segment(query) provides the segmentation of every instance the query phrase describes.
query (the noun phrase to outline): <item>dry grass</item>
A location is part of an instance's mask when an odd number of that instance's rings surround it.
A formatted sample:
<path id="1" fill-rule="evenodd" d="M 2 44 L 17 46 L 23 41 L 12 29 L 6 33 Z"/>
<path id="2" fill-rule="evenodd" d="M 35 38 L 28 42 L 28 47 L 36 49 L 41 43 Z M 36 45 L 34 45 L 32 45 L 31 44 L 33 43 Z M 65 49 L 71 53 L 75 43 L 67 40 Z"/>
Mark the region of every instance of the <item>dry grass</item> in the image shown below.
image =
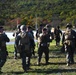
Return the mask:
<path id="1" fill-rule="evenodd" d="M 41 61 L 41 65 L 39 66 L 37 66 L 36 62 L 37 64 L 37 48 L 35 49 L 36 57 L 32 57 L 31 60 L 31 64 L 30 68 L 32 69 L 28 70 L 28 73 L 24 73 L 23 68 L 22 70 L 21 59 L 20 58 L 16 60 L 14 58 L 14 54 L 13 53 L 14 49 L 13 45 L 7 46 L 9 53 L 9 57 L 8 55 L 7 61 L 3 67 L 2 69 L 3 73 L 1 74 L 0 75 L 76 75 L 76 63 L 75 64 L 68 66 L 66 66 L 65 55 L 65 53 L 61 53 L 60 51 L 61 45 L 60 47 L 56 47 L 55 44 L 55 42 L 54 42 L 50 44 L 50 52 L 49 56 L 50 54 L 49 63 L 50 64 L 46 65 L 45 64 L 44 54 L 42 60 Z M 74 57 L 75 61 L 76 62 L 76 54 Z"/>

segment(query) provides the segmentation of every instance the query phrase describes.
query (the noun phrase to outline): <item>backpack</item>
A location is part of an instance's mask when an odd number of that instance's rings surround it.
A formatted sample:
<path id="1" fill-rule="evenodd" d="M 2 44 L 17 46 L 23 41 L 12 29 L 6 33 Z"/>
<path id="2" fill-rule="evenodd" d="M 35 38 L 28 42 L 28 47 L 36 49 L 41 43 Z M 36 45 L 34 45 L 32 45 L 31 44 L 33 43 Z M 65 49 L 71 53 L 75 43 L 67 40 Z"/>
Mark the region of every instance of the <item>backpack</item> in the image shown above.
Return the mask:
<path id="1" fill-rule="evenodd" d="M 20 35 L 21 38 L 19 42 L 19 46 L 21 47 L 22 46 L 24 51 L 29 51 L 30 49 L 30 38 L 28 34 L 29 33 L 24 32 L 21 32 Z M 21 48 L 20 48 L 21 50 L 23 49 Z"/>

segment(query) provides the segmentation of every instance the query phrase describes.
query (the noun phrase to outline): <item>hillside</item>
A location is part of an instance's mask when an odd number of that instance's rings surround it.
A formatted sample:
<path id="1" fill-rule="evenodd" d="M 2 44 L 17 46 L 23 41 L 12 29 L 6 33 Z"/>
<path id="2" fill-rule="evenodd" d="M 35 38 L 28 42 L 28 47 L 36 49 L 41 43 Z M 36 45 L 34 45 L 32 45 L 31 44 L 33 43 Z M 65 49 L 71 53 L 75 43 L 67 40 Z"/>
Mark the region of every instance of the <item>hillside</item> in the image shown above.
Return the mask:
<path id="1" fill-rule="evenodd" d="M 74 25 L 76 25 L 76 20 L 75 22 L 76 18 L 76 0 L 0 0 L 0 22 L 1 26 L 3 23 L 5 26 L 5 19 L 6 21 L 7 22 L 14 19 L 18 18 L 27 19 L 29 21 L 32 19 L 36 18 L 36 16 L 40 18 L 38 19 L 45 20 L 45 18 L 48 22 L 52 22 L 53 20 L 57 19 L 61 21 L 60 25 L 64 25 L 65 23 L 70 22 Z M 43 21 L 39 21 L 38 24 L 41 24 L 39 23 Z M 57 18 L 54 18 L 55 17 Z"/>

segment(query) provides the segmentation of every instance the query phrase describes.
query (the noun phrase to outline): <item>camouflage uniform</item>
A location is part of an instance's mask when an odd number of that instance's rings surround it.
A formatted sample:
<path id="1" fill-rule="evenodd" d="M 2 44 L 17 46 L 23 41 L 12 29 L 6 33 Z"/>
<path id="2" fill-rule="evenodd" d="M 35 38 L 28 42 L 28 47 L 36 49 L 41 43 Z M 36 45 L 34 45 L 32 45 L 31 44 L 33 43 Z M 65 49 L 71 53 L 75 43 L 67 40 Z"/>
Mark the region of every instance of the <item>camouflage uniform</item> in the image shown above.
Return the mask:
<path id="1" fill-rule="evenodd" d="M 48 64 L 49 56 L 49 43 L 53 40 L 50 39 L 46 28 L 43 28 L 42 33 L 43 34 L 39 37 L 38 42 L 39 45 L 38 50 L 38 63 L 36 64 L 40 65 L 41 60 L 43 52 L 44 54 L 45 52 L 45 58 L 46 64 Z"/>
<path id="2" fill-rule="evenodd" d="M 59 25 L 56 29 L 55 27 L 54 36 L 56 42 L 56 46 L 60 45 L 60 39 L 62 38 L 60 38 L 62 34 L 62 32 L 59 28 Z"/>
<path id="3" fill-rule="evenodd" d="M 34 34 L 31 27 L 29 26 L 28 25 L 27 32 L 30 36 L 31 35 L 32 38 L 31 43 L 31 52 L 35 57 L 35 50 L 34 52 L 35 48 L 35 44 L 34 39 Z"/>
<path id="4" fill-rule="evenodd" d="M 36 38 L 37 40 L 39 36 L 42 32 L 43 26 L 44 28 L 43 24 L 40 24 L 40 26 L 36 32 Z"/>
<path id="5" fill-rule="evenodd" d="M 6 46 L 6 42 L 9 42 L 10 40 L 4 32 L 3 34 L 3 30 L 1 26 L 0 29 L 0 71 L 1 69 L 5 63 L 7 58 L 8 53 L 7 50 Z"/>
<path id="6" fill-rule="evenodd" d="M 15 48 L 14 53 L 14 58 L 17 59 L 17 56 L 18 50 L 16 46 L 17 35 L 20 33 L 20 26 L 22 25 L 17 25 L 17 29 L 18 29 L 14 34 L 13 32 L 13 36 L 15 36 L 15 39 L 14 50 Z"/>
<path id="7" fill-rule="evenodd" d="M 63 36 L 64 43 L 63 41 L 65 50 L 66 53 L 66 56 L 67 66 L 72 63 L 74 63 L 74 57 L 75 45 L 76 36 L 76 32 L 73 30 L 72 30 L 70 25 L 67 25 L 67 28 Z"/>
<path id="8" fill-rule="evenodd" d="M 27 68 L 28 70 L 30 66 L 30 62 L 31 52 L 31 48 L 30 50 L 31 44 L 32 36 L 26 32 L 25 26 L 23 25 L 20 27 L 21 31 L 20 33 L 17 37 L 16 44 L 20 54 L 20 56 L 22 60 L 22 66 L 24 71 L 26 72 L 27 70 Z"/>
<path id="9" fill-rule="evenodd" d="M 53 32 L 51 32 L 51 26 L 52 25 L 48 24 L 44 27 L 46 27 L 49 37 L 51 37 L 52 40 L 54 37 Z"/>

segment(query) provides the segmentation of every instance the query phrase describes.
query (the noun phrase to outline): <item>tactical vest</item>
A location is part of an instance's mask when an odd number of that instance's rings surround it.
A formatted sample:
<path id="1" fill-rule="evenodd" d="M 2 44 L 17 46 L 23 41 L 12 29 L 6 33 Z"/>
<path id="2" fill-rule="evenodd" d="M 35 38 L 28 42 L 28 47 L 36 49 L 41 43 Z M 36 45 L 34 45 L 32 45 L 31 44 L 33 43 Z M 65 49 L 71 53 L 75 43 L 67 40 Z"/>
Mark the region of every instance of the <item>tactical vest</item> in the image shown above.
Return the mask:
<path id="1" fill-rule="evenodd" d="M 71 34 L 71 30 L 66 30 L 65 33 L 65 40 L 72 40 L 73 39 L 73 35 Z"/>
<path id="2" fill-rule="evenodd" d="M 63 42 L 69 45 L 72 43 L 73 36 L 70 29 L 65 31 L 65 37 L 64 35 L 65 41 L 66 42 Z"/>
<path id="3" fill-rule="evenodd" d="M 45 47 L 44 46 L 46 47 L 47 46 L 48 48 L 49 44 L 49 39 L 50 41 L 48 33 L 47 35 L 43 35 L 43 33 L 39 38 L 38 43 L 39 41 L 39 46 Z"/>
<path id="4" fill-rule="evenodd" d="M 30 49 L 30 38 L 28 34 L 29 33 L 22 33 L 24 32 L 20 33 L 20 36 L 21 38 L 19 42 L 19 46 L 23 47 L 25 51 L 29 51 Z M 22 48 L 21 47 L 21 49 L 22 49 Z"/>

